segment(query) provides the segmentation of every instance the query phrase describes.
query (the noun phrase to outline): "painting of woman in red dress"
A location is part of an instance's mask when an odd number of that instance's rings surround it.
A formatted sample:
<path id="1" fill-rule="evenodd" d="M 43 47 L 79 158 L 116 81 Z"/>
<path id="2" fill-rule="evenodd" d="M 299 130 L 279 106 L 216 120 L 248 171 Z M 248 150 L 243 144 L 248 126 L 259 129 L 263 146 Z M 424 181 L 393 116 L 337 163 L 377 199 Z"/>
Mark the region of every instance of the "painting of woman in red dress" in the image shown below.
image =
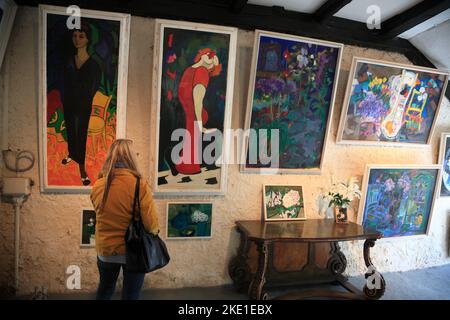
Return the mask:
<path id="1" fill-rule="evenodd" d="M 160 21 L 156 27 L 159 31 L 160 47 L 156 48 L 160 58 L 157 69 L 158 77 L 158 108 L 159 113 L 157 129 L 157 178 L 155 182 L 155 192 L 179 194 L 222 194 L 224 187 L 224 166 L 220 160 L 225 142 L 224 132 L 229 126 L 232 95 L 232 79 L 234 72 L 234 58 L 236 43 L 236 29 L 232 28 L 197 24 L 185 22 L 169 22 Z"/>
<path id="2" fill-rule="evenodd" d="M 190 135 L 190 140 L 184 144 L 180 163 L 176 164 L 176 168 L 177 172 L 185 174 L 196 174 L 201 173 L 200 164 L 195 162 L 195 154 L 199 153 L 198 144 L 195 138 L 195 131 L 202 133 L 208 133 L 216 130 L 215 128 L 207 129 L 205 126 L 208 120 L 208 114 L 203 105 L 204 98 L 209 84 L 210 78 L 219 75 L 221 71 L 221 66 L 215 51 L 206 48 L 200 50 L 195 58 L 194 64 L 190 66 L 183 72 L 178 89 L 178 97 L 183 109 L 185 113 L 185 127 Z M 185 157 L 185 148 L 191 148 Z"/>

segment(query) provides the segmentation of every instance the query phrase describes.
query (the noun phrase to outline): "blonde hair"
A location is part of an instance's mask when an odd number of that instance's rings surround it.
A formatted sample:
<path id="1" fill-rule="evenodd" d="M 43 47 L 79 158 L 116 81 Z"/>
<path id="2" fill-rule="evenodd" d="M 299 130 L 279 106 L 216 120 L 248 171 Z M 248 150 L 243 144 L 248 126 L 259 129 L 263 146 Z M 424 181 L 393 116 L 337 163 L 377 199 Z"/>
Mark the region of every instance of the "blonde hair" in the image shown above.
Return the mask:
<path id="1" fill-rule="evenodd" d="M 103 208 L 106 202 L 111 184 L 114 177 L 115 171 L 117 164 L 120 164 L 119 168 L 124 168 L 128 169 L 137 177 L 142 177 L 138 169 L 136 158 L 134 153 L 132 149 L 132 140 L 126 139 L 118 139 L 113 142 L 110 148 L 107 155 L 106 159 L 100 172 L 98 178 L 106 177 L 106 183 L 104 192 L 100 208 Z"/>

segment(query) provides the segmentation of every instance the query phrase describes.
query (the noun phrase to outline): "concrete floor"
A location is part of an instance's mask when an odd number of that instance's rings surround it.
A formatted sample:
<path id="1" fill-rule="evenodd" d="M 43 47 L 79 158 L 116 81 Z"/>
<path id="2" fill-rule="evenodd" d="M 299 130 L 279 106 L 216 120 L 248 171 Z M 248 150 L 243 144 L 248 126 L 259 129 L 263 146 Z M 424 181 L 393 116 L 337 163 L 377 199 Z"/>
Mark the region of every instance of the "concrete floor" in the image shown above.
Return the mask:
<path id="1" fill-rule="evenodd" d="M 386 292 L 382 299 L 389 300 L 450 300 L 450 263 L 448 265 L 406 272 L 387 273 L 383 274 L 386 282 Z M 243 294 L 236 293 L 231 286 L 222 286 L 220 287 L 196 288 L 166 289 L 147 289 L 142 291 L 140 300 L 243 300 L 248 298 Z M 82 293 L 76 293 L 72 294 L 50 294 L 48 299 L 93 299 L 96 294 Z M 364 282 L 363 277 L 353 277 L 348 280 L 358 288 L 363 288 Z M 120 292 L 116 292 L 114 299 L 120 299 Z M 283 291 L 272 292 L 277 295 Z M 337 287 L 329 286 L 335 289 Z"/>

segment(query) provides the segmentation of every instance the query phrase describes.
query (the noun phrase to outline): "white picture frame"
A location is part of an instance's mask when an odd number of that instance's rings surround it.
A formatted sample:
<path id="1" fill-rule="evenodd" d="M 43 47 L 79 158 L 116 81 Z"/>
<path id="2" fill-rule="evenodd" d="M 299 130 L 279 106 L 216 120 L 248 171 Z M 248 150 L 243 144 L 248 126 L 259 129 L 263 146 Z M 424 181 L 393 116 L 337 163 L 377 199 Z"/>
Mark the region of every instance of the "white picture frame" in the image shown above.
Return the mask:
<path id="1" fill-rule="evenodd" d="M 304 190 L 302 185 L 292 184 L 263 184 L 262 188 L 263 202 L 263 208 L 264 214 L 263 219 L 265 222 L 288 221 L 303 221 L 307 219 L 307 215 L 305 203 L 305 195 Z M 268 218 L 267 207 L 266 202 L 267 204 L 266 189 L 268 187 L 291 187 L 296 188 L 301 190 L 301 194 L 300 196 L 303 203 L 303 216 L 298 218 Z M 281 200 L 280 205 L 282 205 L 282 201 Z"/>
<path id="2" fill-rule="evenodd" d="M 46 76 L 47 64 L 46 58 L 47 54 L 47 15 L 57 15 L 70 16 L 66 12 L 66 8 L 62 7 L 47 5 L 39 5 L 39 113 L 38 117 L 39 125 L 39 160 L 40 182 L 40 191 L 43 193 L 71 193 L 86 194 L 90 192 L 93 182 L 88 186 L 71 186 L 49 185 L 47 171 L 48 173 L 47 162 L 47 74 Z M 82 17 L 87 18 L 110 20 L 120 22 L 119 57 L 118 61 L 117 84 L 116 97 L 117 95 L 116 126 L 116 138 L 126 138 L 126 114 L 127 92 L 128 63 L 130 24 L 130 14 L 125 14 L 92 10 L 81 9 Z"/>
<path id="3" fill-rule="evenodd" d="M 343 105 L 340 118 L 336 139 L 336 144 L 341 145 L 381 146 L 384 147 L 394 146 L 399 147 L 429 147 L 434 133 L 436 121 L 438 119 L 443 99 L 444 99 L 449 77 L 449 73 L 435 69 L 405 64 L 367 58 L 354 56 L 353 58 L 351 67 L 348 78 Z M 375 64 L 373 65 L 404 69 L 421 72 L 428 72 L 445 76 L 445 78 L 437 107 L 431 127 L 428 136 L 426 143 L 401 142 L 391 141 L 379 141 L 357 140 L 347 140 L 343 138 L 344 132 L 346 125 L 350 99 L 353 89 L 353 80 L 355 77 L 356 70 L 358 63 Z"/>
<path id="4" fill-rule="evenodd" d="M 196 188 L 192 187 L 188 188 L 179 186 L 177 187 L 162 187 L 158 185 L 159 167 L 159 150 L 161 109 L 161 87 L 162 67 L 163 59 L 162 54 L 165 28 L 172 28 L 196 31 L 202 31 L 229 35 L 228 67 L 227 74 L 225 108 L 223 127 L 225 132 L 230 128 L 231 124 L 232 105 L 236 57 L 237 35 L 237 30 L 236 28 L 205 24 L 160 19 L 156 19 L 155 24 L 155 32 L 153 66 L 152 97 L 152 106 L 157 109 L 152 109 L 152 114 L 156 114 L 155 133 L 155 154 L 151 156 L 150 162 L 154 162 L 153 192 L 155 196 L 183 195 L 187 196 L 204 195 L 217 196 L 224 195 L 226 190 L 227 164 L 222 161 L 221 166 L 220 179 L 218 188 Z M 224 159 L 224 155 L 228 152 L 230 142 L 226 134 L 223 136 L 222 155 L 221 159 Z"/>
<path id="5" fill-rule="evenodd" d="M 381 164 L 367 164 L 365 170 L 364 177 L 362 183 L 362 195 L 359 203 L 357 219 L 357 223 L 363 226 L 363 221 L 366 204 L 368 186 L 371 170 L 376 169 L 409 169 L 413 170 L 415 169 L 419 170 L 424 169 L 432 169 L 437 171 L 436 181 L 431 199 L 431 203 L 430 210 L 428 217 L 427 227 L 424 234 L 410 235 L 399 235 L 388 237 L 382 238 L 388 240 L 400 238 L 409 238 L 407 239 L 417 238 L 419 239 L 428 236 L 431 225 L 432 218 L 434 210 L 435 202 L 438 194 L 439 182 L 441 178 L 441 166 L 436 164 L 420 165 L 409 164 L 405 165 Z"/>
<path id="6" fill-rule="evenodd" d="M 306 169 L 272 168 L 250 168 L 246 167 L 246 163 L 249 141 L 248 137 L 245 137 L 242 145 L 240 171 L 242 173 L 269 174 L 308 174 L 317 175 L 321 174 L 326 153 L 326 149 L 331 129 L 336 94 L 344 45 L 340 43 L 315 39 L 311 38 L 260 30 L 255 30 L 251 67 L 251 71 L 249 81 L 244 131 L 245 133 L 250 128 L 251 122 L 251 118 L 256 77 L 256 72 L 259 53 L 260 41 L 261 36 L 266 36 L 275 37 L 281 39 L 304 42 L 311 44 L 326 46 L 337 49 L 338 53 L 333 83 L 331 99 L 328 111 L 320 163 L 318 168 Z"/>
<path id="7" fill-rule="evenodd" d="M 205 239 L 207 240 L 212 238 L 213 236 L 213 219 L 214 207 L 214 203 L 209 201 L 170 201 L 166 203 L 166 239 L 169 240 L 180 240 L 201 239 Z M 207 204 L 211 205 L 211 217 L 210 228 L 211 228 L 209 236 L 194 236 L 192 237 L 188 236 L 184 237 L 180 236 L 178 237 L 169 235 L 169 211 L 170 205 L 195 205 L 198 204 Z"/>
<path id="8" fill-rule="evenodd" d="M 0 69 L 4 58 L 7 46 L 13 25 L 14 20 L 18 6 L 13 0 L 0 0 L 0 10 L 2 10 L 2 16 L 0 22 L 0 35 L 1 33 L 0 42 Z"/>
<path id="9" fill-rule="evenodd" d="M 448 155 L 450 152 L 450 132 L 443 132 L 441 135 L 440 141 L 439 156 L 438 162 L 442 167 L 442 176 L 440 182 L 439 193 L 439 197 L 450 197 L 450 184 L 448 188 L 447 188 L 444 182 L 444 179 L 448 180 L 449 178 L 450 180 L 450 174 L 446 172 L 445 165 L 450 166 L 450 163 L 446 163 L 445 160 Z"/>

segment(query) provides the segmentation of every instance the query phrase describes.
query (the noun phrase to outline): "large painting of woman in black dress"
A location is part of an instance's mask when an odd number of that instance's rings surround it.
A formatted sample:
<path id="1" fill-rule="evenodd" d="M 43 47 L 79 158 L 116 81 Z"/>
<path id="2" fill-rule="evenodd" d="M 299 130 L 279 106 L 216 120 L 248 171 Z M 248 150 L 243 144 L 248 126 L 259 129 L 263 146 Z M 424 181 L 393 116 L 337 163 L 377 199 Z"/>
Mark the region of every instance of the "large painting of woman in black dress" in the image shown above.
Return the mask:
<path id="1" fill-rule="evenodd" d="M 66 15 L 48 13 L 46 19 L 46 125 L 47 134 L 46 145 L 46 176 L 49 187 L 81 187 L 93 185 L 110 146 L 116 137 L 118 100 L 118 85 L 121 21 L 81 17 L 80 26 L 68 30 Z"/>

